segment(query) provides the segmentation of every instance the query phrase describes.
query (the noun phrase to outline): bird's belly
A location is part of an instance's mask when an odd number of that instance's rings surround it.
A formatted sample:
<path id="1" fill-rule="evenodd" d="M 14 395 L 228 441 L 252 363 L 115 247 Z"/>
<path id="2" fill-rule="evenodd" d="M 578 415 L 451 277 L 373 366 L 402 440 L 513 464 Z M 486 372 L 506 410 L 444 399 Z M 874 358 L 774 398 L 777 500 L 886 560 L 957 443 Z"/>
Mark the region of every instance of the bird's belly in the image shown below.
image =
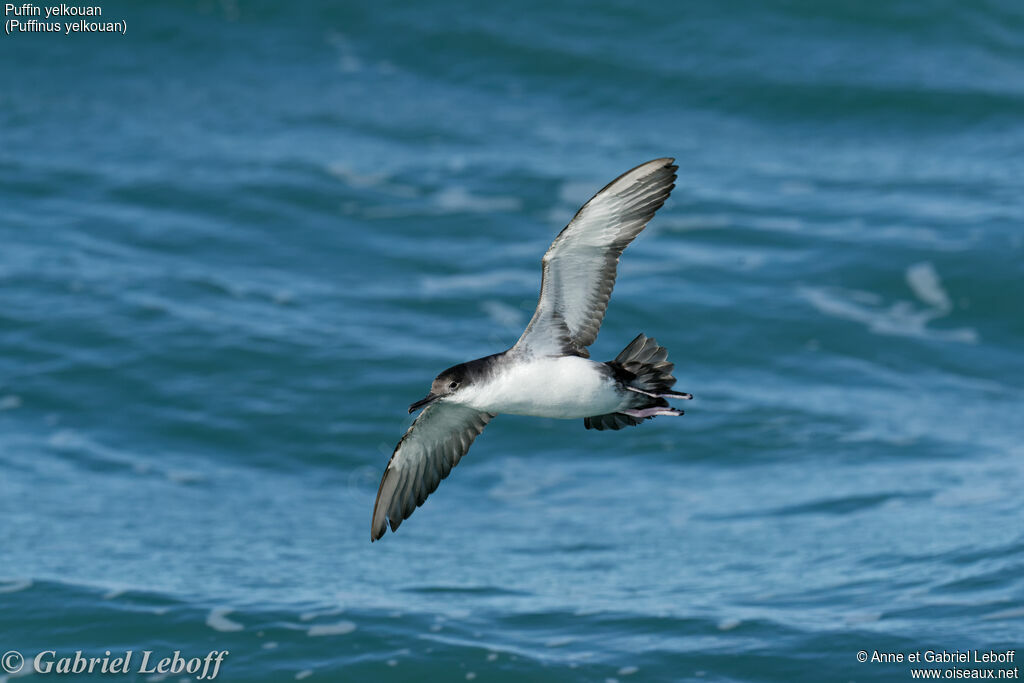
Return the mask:
<path id="1" fill-rule="evenodd" d="M 539 416 L 568 419 L 587 417 L 615 412 L 623 401 L 614 381 L 600 363 L 577 357 L 561 357 L 536 360 L 512 367 L 493 381 L 491 396 L 485 409 L 490 412 Z"/>

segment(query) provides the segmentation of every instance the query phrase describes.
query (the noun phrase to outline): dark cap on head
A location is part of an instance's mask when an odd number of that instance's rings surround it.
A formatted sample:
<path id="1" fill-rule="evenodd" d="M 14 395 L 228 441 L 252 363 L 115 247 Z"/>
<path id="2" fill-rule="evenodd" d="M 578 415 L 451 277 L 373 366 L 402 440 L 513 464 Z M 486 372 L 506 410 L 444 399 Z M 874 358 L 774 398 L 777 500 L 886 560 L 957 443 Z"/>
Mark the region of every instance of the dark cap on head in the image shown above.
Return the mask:
<path id="1" fill-rule="evenodd" d="M 411 405 L 409 409 L 409 414 L 439 399 L 454 393 L 463 387 L 489 375 L 492 367 L 498 358 L 505 354 L 501 353 L 470 361 L 453 366 L 443 371 L 433 380 L 430 391 L 427 396 Z"/>

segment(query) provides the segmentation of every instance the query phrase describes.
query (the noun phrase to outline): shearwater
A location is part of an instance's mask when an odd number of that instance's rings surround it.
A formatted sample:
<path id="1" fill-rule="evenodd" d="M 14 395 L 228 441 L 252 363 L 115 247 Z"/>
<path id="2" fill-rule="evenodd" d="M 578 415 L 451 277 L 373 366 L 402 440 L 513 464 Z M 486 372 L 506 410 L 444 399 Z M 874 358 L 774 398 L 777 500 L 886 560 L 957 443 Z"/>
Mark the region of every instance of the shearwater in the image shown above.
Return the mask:
<path id="1" fill-rule="evenodd" d="M 394 532 L 447 476 L 491 419 L 502 413 L 570 419 L 583 418 L 586 429 L 617 430 L 660 415 L 679 416 L 684 412 L 671 407 L 666 398 L 691 399 L 691 394 L 671 391 L 675 382 L 666 349 L 641 333 L 614 360 L 603 363 L 590 360 L 587 348 L 597 336 L 614 285 L 619 257 L 669 197 L 676 177 L 674 159 L 662 158 L 640 165 L 611 182 L 585 204 L 552 243 L 542 259 L 541 293 L 534 315 L 517 343 L 507 351 L 453 366 L 436 376 L 426 397 L 410 405 L 409 412 L 424 408 L 395 448 L 381 480 L 371 520 L 371 542 L 383 537 L 389 524 Z"/>

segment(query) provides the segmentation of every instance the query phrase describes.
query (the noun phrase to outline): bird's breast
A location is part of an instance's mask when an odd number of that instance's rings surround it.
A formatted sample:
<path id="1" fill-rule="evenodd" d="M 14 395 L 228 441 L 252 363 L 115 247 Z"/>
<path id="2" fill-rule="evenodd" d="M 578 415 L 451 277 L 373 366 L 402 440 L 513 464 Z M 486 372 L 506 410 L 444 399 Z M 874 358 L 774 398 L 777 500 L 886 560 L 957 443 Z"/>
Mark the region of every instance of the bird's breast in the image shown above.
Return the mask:
<path id="1" fill-rule="evenodd" d="M 530 415 L 569 419 L 586 417 L 615 412 L 624 400 L 604 364 L 573 356 L 565 357 L 532 359 L 510 363 L 496 371 L 488 381 L 479 385 L 470 405 L 485 412 Z"/>

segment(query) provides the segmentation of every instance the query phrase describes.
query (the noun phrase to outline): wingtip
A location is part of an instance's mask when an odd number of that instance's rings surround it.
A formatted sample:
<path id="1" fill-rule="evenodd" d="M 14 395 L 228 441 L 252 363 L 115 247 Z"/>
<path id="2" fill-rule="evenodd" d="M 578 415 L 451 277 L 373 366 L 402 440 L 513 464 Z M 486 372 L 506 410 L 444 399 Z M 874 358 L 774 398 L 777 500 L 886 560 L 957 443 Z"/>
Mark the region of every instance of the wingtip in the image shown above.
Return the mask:
<path id="1" fill-rule="evenodd" d="M 371 543 L 381 539 L 387 534 L 389 525 L 392 532 L 396 532 L 402 520 L 395 521 L 387 516 L 381 520 L 374 519 L 371 525 Z"/>
<path id="2" fill-rule="evenodd" d="M 663 157 L 643 163 L 628 171 L 610 184 L 605 189 L 609 188 L 620 180 L 630 179 L 636 182 L 651 182 L 653 177 L 655 182 L 661 182 L 666 179 L 669 184 L 667 189 L 669 193 L 675 186 L 678 168 L 673 157 Z"/>
<path id="3" fill-rule="evenodd" d="M 640 165 L 641 168 L 645 166 L 656 166 L 657 169 L 666 168 L 670 168 L 671 170 L 675 170 L 679 167 L 675 163 L 675 157 L 662 157 L 650 161 Z"/>
<path id="4" fill-rule="evenodd" d="M 381 538 L 387 532 L 386 511 L 386 506 L 381 509 L 381 501 L 382 495 L 385 489 L 385 483 L 389 477 L 391 461 L 386 467 L 380 483 L 371 518 L 371 543 Z"/>
<path id="5" fill-rule="evenodd" d="M 663 157 L 640 164 L 622 174 L 599 191 L 577 212 L 577 217 L 594 201 L 607 192 L 629 191 L 635 183 L 651 183 L 654 176 L 653 182 L 660 185 L 667 179 L 668 183 L 667 193 L 675 187 L 676 171 L 679 167 L 674 164 L 675 159 L 671 157 Z M 664 171 L 668 171 L 667 175 Z"/>

